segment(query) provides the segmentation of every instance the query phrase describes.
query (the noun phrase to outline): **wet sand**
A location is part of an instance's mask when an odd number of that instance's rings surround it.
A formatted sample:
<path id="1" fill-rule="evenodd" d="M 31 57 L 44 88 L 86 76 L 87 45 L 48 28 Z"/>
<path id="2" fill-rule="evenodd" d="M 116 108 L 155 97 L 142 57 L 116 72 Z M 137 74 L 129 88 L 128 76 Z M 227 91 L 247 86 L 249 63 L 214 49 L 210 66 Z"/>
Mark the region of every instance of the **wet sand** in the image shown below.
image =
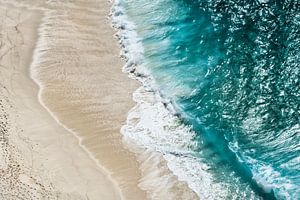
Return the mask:
<path id="1" fill-rule="evenodd" d="M 165 199 L 169 196 L 173 199 L 182 199 L 180 195 L 175 198 L 174 194 L 181 193 L 187 190 L 184 184 L 177 185 L 178 179 L 173 175 L 167 175 L 169 171 L 164 161 L 155 153 L 141 153 L 138 157 L 124 145 L 120 129 L 126 120 L 126 114 L 133 106 L 132 93 L 138 86 L 137 82 L 128 78 L 121 70 L 123 63 L 119 57 L 119 48 L 108 18 L 110 3 L 102 0 L 63 1 L 16 0 L 12 1 L 0 1 L 1 22 L 0 93 L 0 127 L 1 141 L 0 174 L 4 181 L 0 182 L 0 195 L 5 199 L 13 199 L 17 196 L 27 199 L 120 199 L 140 200 L 151 197 L 150 192 L 157 192 L 154 199 Z M 160 196 L 169 180 L 173 185 L 161 196 Z M 184 197 L 184 199 L 194 199 L 194 195 Z M 138 161 L 143 162 L 142 166 Z"/>
<path id="2" fill-rule="evenodd" d="M 32 61 L 32 57 L 38 36 L 38 28 L 41 22 L 44 11 L 43 4 L 37 5 L 36 9 L 32 9 L 24 3 L 20 4 L 16 2 L 14 4 L 10 3 L 0 2 L 1 29 L 0 86 L 0 136 L 1 140 L 0 153 L 0 199 L 121 199 L 122 194 L 116 183 L 111 178 L 109 174 L 98 166 L 78 144 L 78 139 L 68 131 L 58 124 L 41 105 L 37 98 L 39 89 L 30 77 L 30 73 L 29 68 Z"/>
<path id="3" fill-rule="evenodd" d="M 37 81 L 40 88 L 40 99 L 51 112 L 53 117 L 61 124 L 76 135 L 81 145 L 98 164 L 105 167 L 117 183 L 122 195 L 128 199 L 145 199 L 147 194 L 138 187 L 140 174 L 135 156 L 123 147 L 121 140 L 120 128 L 126 119 L 126 114 L 133 105 L 132 98 L 132 91 L 137 87 L 137 83 L 130 79 L 120 71 L 123 64 L 119 58 L 119 49 L 116 41 L 113 37 L 113 29 L 109 26 L 109 21 L 106 17 L 109 13 L 109 2 L 103 1 L 76 1 L 68 3 L 55 2 L 49 5 L 54 11 L 47 12 L 40 27 L 39 40 L 35 50 L 33 63 L 31 67 L 33 79 Z"/>

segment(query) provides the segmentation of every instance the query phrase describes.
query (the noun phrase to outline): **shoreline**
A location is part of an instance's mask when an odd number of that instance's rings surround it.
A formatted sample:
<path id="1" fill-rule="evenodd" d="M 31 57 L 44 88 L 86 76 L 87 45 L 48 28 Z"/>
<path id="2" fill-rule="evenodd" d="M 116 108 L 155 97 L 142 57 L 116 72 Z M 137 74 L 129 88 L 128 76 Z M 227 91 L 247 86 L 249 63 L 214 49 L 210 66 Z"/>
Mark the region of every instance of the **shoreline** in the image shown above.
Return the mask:
<path id="1" fill-rule="evenodd" d="M 1 158 L 1 178 L 10 182 L 1 181 L 0 186 L 0 195 L 5 199 L 15 198 L 20 197 L 30 199 L 96 199 L 100 197 L 107 199 L 120 199 L 120 192 L 112 184 L 105 173 L 96 167 L 94 163 L 78 145 L 78 140 L 67 131 L 55 122 L 49 114 L 41 105 L 37 98 L 38 91 L 38 87 L 29 76 L 29 67 L 32 59 L 32 55 L 38 35 L 37 32 L 41 19 L 46 8 L 42 7 L 36 7 L 30 9 L 31 4 L 24 4 L 1 2 L 0 7 L 1 16 L 3 17 L 2 26 L 2 34 L 5 38 L 1 39 L 2 44 L 1 53 L 3 53 L 1 59 L 1 105 L 2 109 L 1 113 L 1 124 L 5 125 L 0 129 L 1 137 L 5 137 L 6 145 L 1 147 L 1 151 L 4 151 Z M 6 179 L 7 174 L 11 176 Z"/>
<path id="2" fill-rule="evenodd" d="M 83 149 L 78 144 L 78 139 L 54 120 L 38 100 L 38 94 L 39 88 L 30 77 L 30 72 L 29 68 L 38 36 L 38 29 L 43 12 L 47 10 L 44 6 L 31 8 L 31 2 L 25 2 L 20 5 L 16 2 L 13 3 L 1 2 L 0 7 L 1 16 L 3 17 L 1 34 L 10 39 L 2 38 L 1 59 L 0 83 L 1 87 L 0 96 L 2 109 L 0 113 L 1 125 L 0 130 L 1 136 L 6 138 L 7 145 L 0 148 L 1 152 L 1 174 L 0 195 L 4 198 L 9 198 L 21 196 L 30 199 L 96 199 L 100 198 L 107 199 L 123 199 L 122 195 L 119 189 L 106 171 L 95 165 L 95 161 L 91 159 Z M 5 176 L 10 174 L 10 178 L 6 179 Z M 13 188 L 10 184 L 14 184 Z"/>
<path id="3" fill-rule="evenodd" d="M 4 20 L 2 23 L 2 34 L 9 33 L 5 36 L 10 39 L 3 40 L 1 51 L 2 55 L 1 60 L 1 67 L 3 67 L 0 72 L 1 82 L 1 104 L 2 110 L 0 114 L 1 118 L 1 124 L 4 124 L 0 131 L 1 135 L 7 133 L 8 148 L 1 146 L 1 152 L 5 150 L 5 154 L 1 156 L 1 164 L 0 168 L 5 174 L 0 173 L 2 178 L 11 173 L 4 170 L 13 170 L 10 179 L 8 179 L 9 183 L 2 181 L 4 185 L 0 184 L 0 195 L 4 198 L 10 198 L 14 196 L 22 195 L 28 199 L 96 199 L 100 198 L 107 199 L 122 199 L 122 195 L 119 189 L 106 171 L 95 165 L 95 161 L 91 159 L 83 149 L 78 144 L 78 139 L 54 120 L 38 100 L 38 94 L 39 88 L 30 77 L 30 72 L 29 68 L 36 43 L 38 37 L 37 32 L 43 13 L 48 10 L 45 5 L 31 9 L 31 2 L 26 5 L 26 3 L 19 5 L 18 2 L 11 3 L 1 2 L 0 7 L 1 16 L 3 12 Z M 1 189 L 8 187 L 5 192 Z M 7 157 L 11 160 L 4 159 L 3 156 Z M 13 45 L 13 49 L 8 46 Z M 14 187 L 9 185 L 14 183 Z"/>
<path id="4" fill-rule="evenodd" d="M 59 3 L 51 5 L 55 10 L 54 14 L 50 12 L 45 17 L 45 22 L 40 29 L 40 41 L 36 48 L 36 58 L 31 67 L 31 77 L 40 86 L 39 99 L 42 104 L 56 121 L 75 136 L 78 140 L 80 145 L 94 162 L 109 175 L 110 179 L 120 192 L 121 199 L 146 199 L 146 193 L 137 186 L 140 178 L 138 165 L 133 154 L 123 149 L 119 129 L 126 115 L 125 108 L 131 106 L 130 92 L 122 90 L 126 84 L 130 88 L 137 86 L 132 83 L 128 84 L 127 76 L 123 75 L 119 67 L 121 62 L 116 51 L 119 52 L 118 47 L 107 43 L 116 43 L 113 39 L 113 34 L 111 28 L 107 23 L 106 19 L 109 9 L 102 11 L 96 8 L 102 5 L 92 5 L 89 7 L 88 3 L 80 3 L 74 2 L 74 6 L 62 3 L 63 9 L 61 9 Z M 103 71 L 98 71 L 105 66 L 108 59 L 114 69 L 113 71 L 104 71 L 107 78 L 112 73 L 117 75 L 113 80 L 106 80 L 106 83 L 116 85 L 115 79 L 123 79 L 121 88 L 117 88 L 116 94 L 120 97 L 108 97 L 122 103 L 120 104 L 122 113 L 113 113 L 113 116 L 117 121 L 111 125 L 113 126 L 111 130 L 107 127 L 101 127 L 101 121 L 99 125 L 99 119 L 103 118 L 103 109 L 108 109 L 111 105 L 104 106 L 100 97 L 95 98 L 90 92 L 98 92 L 93 88 L 98 85 L 101 86 L 101 82 L 96 76 L 103 78 Z M 77 39 L 77 44 L 72 43 L 72 35 L 67 35 L 71 38 L 65 39 L 65 32 L 59 33 L 55 27 L 57 23 L 61 23 L 68 27 Z M 90 72 L 86 69 L 87 65 L 81 62 L 85 57 L 89 57 L 94 60 L 98 61 L 89 65 L 94 67 L 92 79 L 98 79 L 98 80 L 90 80 Z M 65 54 L 74 58 L 75 62 L 65 63 L 65 58 L 55 53 L 56 49 L 55 45 L 60 45 L 59 54 Z M 76 17 L 63 16 L 63 12 L 68 9 L 73 12 L 77 13 Z M 108 89 L 113 88 L 100 88 L 97 90 L 103 90 L 101 95 L 110 96 Z M 103 128 L 109 133 L 108 138 L 103 137 L 101 134 Z M 92 44 L 93 42 L 101 44 L 106 46 L 100 49 Z M 83 114 L 83 109 L 89 109 L 90 106 L 95 106 L 95 111 L 86 111 Z M 98 32 L 99 27 L 105 31 L 105 36 Z M 77 28 L 82 28 L 83 32 L 72 30 L 74 26 Z M 104 62 L 98 59 L 104 56 L 109 56 Z M 72 66 L 79 70 L 79 73 L 70 68 Z M 84 79 L 78 86 L 77 79 Z M 56 74 L 55 77 L 49 78 L 49 74 Z M 118 95 L 118 92 L 127 93 L 127 95 Z M 69 104 L 76 101 L 76 106 Z M 83 24 L 83 20 L 90 23 Z M 85 42 L 92 46 L 85 46 Z M 81 116 L 90 114 L 95 116 Z M 60 43 L 56 43 L 55 40 L 60 40 Z M 78 55 L 76 51 L 83 53 Z M 67 91 L 71 89 L 75 89 L 75 91 Z M 63 99 L 69 99 L 65 103 Z M 116 118 L 119 114 L 122 118 Z M 89 91 L 90 87 L 95 90 Z M 96 139 L 98 143 L 93 143 Z M 85 94 L 79 94 L 78 91 Z M 71 24 L 70 28 L 67 23 Z M 50 70 L 47 65 L 51 66 Z M 79 47 L 71 47 L 74 45 Z M 56 67 L 54 63 L 58 63 Z M 83 82 L 87 82 L 85 86 Z M 89 101 L 85 104 L 85 100 Z M 100 130 L 96 130 L 97 126 Z M 104 143 L 100 141 L 104 139 Z M 110 156 L 113 152 L 114 156 Z M 74 80 L 72 76 L 76 77 Z M 97 157 L 99 154 L 101 158 Z"/>
<path id="5" fill-rule="evenodd" d="M 38 191 L 32 198 L 41 199 L 100 199 L 155 199 L 159 198 L 170 199 L 196 199 L 195 194 L 188 187 L 184 181 L 179 181 L 177 176 L 171 172 L 161 153 L 145 149 L 127 141 L 120 131 L 126 124 L 127 113 L 137 105 L 132 98 L 133 93 L 141 86 L 136 80 L 132 80 L 120 70 L 124 63 L 119 57 L 120 49 L 114 36 L 116 31 L 110 26 L 112 20 L 107 18 L 112 4 L 103 0 L 84 2 L 53 2 L 45 3 L 27 0 L 23 2 L 0 2 L 0 10 L 9 8 L 15 13 L 12 18 L 20 23 L 20 27 L 12 28 L 20 36 L 11 38 L 12 43 L 16 46 L 17 56 L 15 52 L 11 52 L 10 58 L 0 64 L 16 65 L 3 74 L 11 79 L 0 83 L 6 85 L 11 94 L 6 94 L 15 110 L 10 113 L 13 122 L 9 124 L 17 129 L 11 132 L 11 143 L 18 148 L 18 162 L 25 173 L 18 177 L 28 183 L 37 182 L 33 187 Z M 26 19 L 22 19 L 22 15 L 26 15 Z"/>
<path id="6" fill-rule="evenodd" d="M 181 161 L 171 154 L 172 152 L 185 155 L 190 152 L 189 146 L 193 146 L 193 141 L 194 134 L 190 127 L 185 126 L 181 123 L 173 104 L 168 99 L 164 99 L 156 86 L 153 78 L 151 74 L 147 69 L 143 67 L 144 53 L 144 49 L 141 40 L 135 30 L 136 26 L 128 17 L 120 2 L 116 0 L 112 6 L 111 15 L 112 24 L 113 28 L 117 30 L 116 37 L 119 42 L 121 58 L 126 62 L 122 70 L 130 79 L 137 81 L 140 85 L 133 93 L 133 99 L 135 106 L 128 111 L 126 124 L 122 126 L 121 131 L 124 142 L 128 149 L 136 154 L 140 164 L 143 176 L 141 180 L 141 188 L 149 192 L 150 198 L 155 199 L 159 198 L 168 199 L 198 199 L 203 197 L 202 193 L 198 191 L 192 179 L 180 169 L 179 165 L 182 165 Z M 175 138 L 179 144 L 170 145 L 167 141 Z M 199 164 L 198 167 L 202 173 L 203 164 Z M 181 132 L 182 134 L 175 136 L 177 131 Z M 169 128 L 172 132 L 167 132 Z M 187 160 L 182 162 L 189 162 Z"/>

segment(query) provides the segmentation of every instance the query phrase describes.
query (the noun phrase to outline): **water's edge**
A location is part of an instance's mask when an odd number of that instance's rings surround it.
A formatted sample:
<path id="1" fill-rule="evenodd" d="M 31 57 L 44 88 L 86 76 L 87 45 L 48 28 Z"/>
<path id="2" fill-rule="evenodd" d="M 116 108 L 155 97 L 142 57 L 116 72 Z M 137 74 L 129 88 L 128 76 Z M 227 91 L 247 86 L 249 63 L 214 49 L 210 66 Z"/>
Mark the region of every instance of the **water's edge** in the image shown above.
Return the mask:
<path id="1" fill-rule="evenodd" d="M 38 89 L 38 95 L 37 97 L 40 104 L 58 124 L 73 135 L 74 135 L 78 142 L 78 145 L 86 152 L 88 156 L 96 165 L 99 169 L 111 183 L 113 186 L 120 199 L 125 199 L 125 198 L 119 186 L 119 183 L 112 177 L 112 173 L 104 167 L 88 148 L 83 145 L 83 140 L 78 133 L 62 123 L 58 116 L 45 104 L 42 95 L 44 90 L 46 86 L 39 80 L 38 75 L 38 67 L 40 63 L 40 58 L 44 53 L 45 49 L 47 49 L 48 41 L 46 40 L 47 32 L 47 22 L 51 15 L 55 11 L 44 9 L 43 16 L 40 24 L 38 30 L 38 37 L 36 42 L 32 60 L 29 70 L 29 76 L 33 82 L 37 85 Z"/>
<path id="2" fill-rule="evenodd" d="M 135 25 L 128 18 L 119 1 L 115 1 L 112 6 L 110 17 L 112 27 L 118 31 L 114 36 L 118 39 L 121 49 L 120 54 L 122 59 L 127 63 L 123 66 L 123 72 L 127 74 L 129 78 L 136 80 L 142 84 L 133 94 L 133 99 L 136 104 L 129 112 L 126 123 L 121 130 L 125 144 L 132 151 L 137 154 L 139 161 L 142 165 L 146 163 L 151 163 L 153 169 L 156 165 L 160 165 L 161 161 L 157 160 L 162 159 L 166 162 L 168 170 L 177 177 L 179 181 L 186 183 L 191 190 L 197 194 L 198 198 L 202 199 L 213 198 L 219 196 L 227 196 L 226 192 L 219 183 L 214 183 L 211 174 L 206 171 L 210 168 L 193 155 L 193 150 L 197 145 L 194 139 L 195 134 L 191 127 L 184 125 L 177 111 L 176 106 L 169 100 L 162 96 L 155 83 L 151 75 L 142 65 L 143 53 L 143 47 L 135 30 Z M 160 177 L 156 175 L 150 174 L 152 170 L 146 170 L 142 169 L 144 175 L 141 181 L 140 187 L 145 190 L 151 191 L 153 197 L 153 191 L 167 193 L 167 188 L 154 188 L 158 187 L 153 180 L 168 182 L 170 177 L 165 174 Z M 176 183 L 169 182 L 167 187 L 173 188 Z M 213 194 L 212 191 L 219 191 Z M 164 169 L 155 169 L 162 171 Z"/>

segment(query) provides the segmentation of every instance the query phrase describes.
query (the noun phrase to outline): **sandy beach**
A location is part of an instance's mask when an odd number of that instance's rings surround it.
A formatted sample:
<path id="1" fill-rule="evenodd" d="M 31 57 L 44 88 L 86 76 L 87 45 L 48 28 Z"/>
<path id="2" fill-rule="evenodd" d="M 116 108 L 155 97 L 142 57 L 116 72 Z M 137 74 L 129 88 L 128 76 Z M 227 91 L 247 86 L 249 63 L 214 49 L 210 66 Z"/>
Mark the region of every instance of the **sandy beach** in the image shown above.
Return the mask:
<path id="1" fill-rule="evenodd" d="M 74 1 L 15 1 L 0 1 L 1 30 L 0 43 L 0 132 L 1 139 L 0 172 L 0 199 L 122 199 L 139 200 L 149 198 L 151 190 L 147 191 L 140 184 L 146 169 L 156 170 L 150 163 L 158 158 L 152 155 L 147 162 L 142 165 L 138 162 L 139 158 L 123 144 L 120 129 L 126 120 L 126 114 L 134 105 L 132 98 L 132 92 L 140 85 L 135 81 L 130 79 L 121 70 L 123 62 L 119 57 L 119 48 L 108 18 L 110 3 L 102 0 Z M 178 182 L 175 176 L 169 175 L 173 184 L 170 190 L 177 194 L 187 190 L 186 185 Z M 160 172 L 169 173 L 164 162 L 159 161 L 161 166 Z M 193 199 L 196 197 L 192 193 L 184 199 Z M 175 198 L 171 199 L 183 199 L 180 195 Z M 151 156 L 146 153 L 141 156 Z"/>
<path id="2" fill-rule="evenodd" d="M 294 1 L 259 1 L 251 2 L 219 1 L 113 0 L 0 0 L 0 200 L 148 200 L 299 199 L 299 155 L 297 150 L 299 129 L 299 91 L 297 75 L 299 71 L 299 8 Z"/>
<path id="3" fill-rule="evenodd" d="M 39 90 L 37 86 L 29 77 L 29 67 L 32 60 L 32 54 L 35 47 L 38 34 L 37 29 L 41 21 L 43 14 L 41 10 L 28 8 L 11 4 L 1 3 L 1 75 L 1 137 L 2 141 L 1 150 L 1 174 L 0 191 L 1 199 L 121 199 L 121 193 L 107 173 L 95 165 L 95 163 L 78 144 L 78 140 L 71 134 L 58 124 L 41 105 L 38 101 L 37 95 Z"/>

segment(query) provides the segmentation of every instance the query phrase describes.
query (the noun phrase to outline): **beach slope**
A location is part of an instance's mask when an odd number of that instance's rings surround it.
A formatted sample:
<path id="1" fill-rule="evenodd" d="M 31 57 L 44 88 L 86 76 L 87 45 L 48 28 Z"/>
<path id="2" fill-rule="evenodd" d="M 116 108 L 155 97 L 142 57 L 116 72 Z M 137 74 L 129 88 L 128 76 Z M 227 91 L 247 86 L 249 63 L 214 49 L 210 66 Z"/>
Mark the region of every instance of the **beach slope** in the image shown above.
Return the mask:
<path id="1" fill-rule="evenodd" d="M 39 29 L 47 13 L 55 12 L 52 6 L 40 1 L 25 1 L 21 3 L 17 1 L 0 1 L 1 31 L 0 40 L 1 44 L 0 55 L 0 132 L 1 139 L 0 174 L 1 178 L 0 185 L 0 199 L 122 199 L 122 194 L 120 189 L 112 179 L 109 173 L 99 166 L 95 162 L 79 144 L 78 140 L 73 134 L 58 123 L 41 104 L 38 98 L 39 88 L 30 77 L 30 69 L 36 46 L 38 45 Z M 64 55 L 63 61 L 74 60 L 70 56 Z M 52 57 L 50 58 L 59 62 L 59 58 Z"/>

